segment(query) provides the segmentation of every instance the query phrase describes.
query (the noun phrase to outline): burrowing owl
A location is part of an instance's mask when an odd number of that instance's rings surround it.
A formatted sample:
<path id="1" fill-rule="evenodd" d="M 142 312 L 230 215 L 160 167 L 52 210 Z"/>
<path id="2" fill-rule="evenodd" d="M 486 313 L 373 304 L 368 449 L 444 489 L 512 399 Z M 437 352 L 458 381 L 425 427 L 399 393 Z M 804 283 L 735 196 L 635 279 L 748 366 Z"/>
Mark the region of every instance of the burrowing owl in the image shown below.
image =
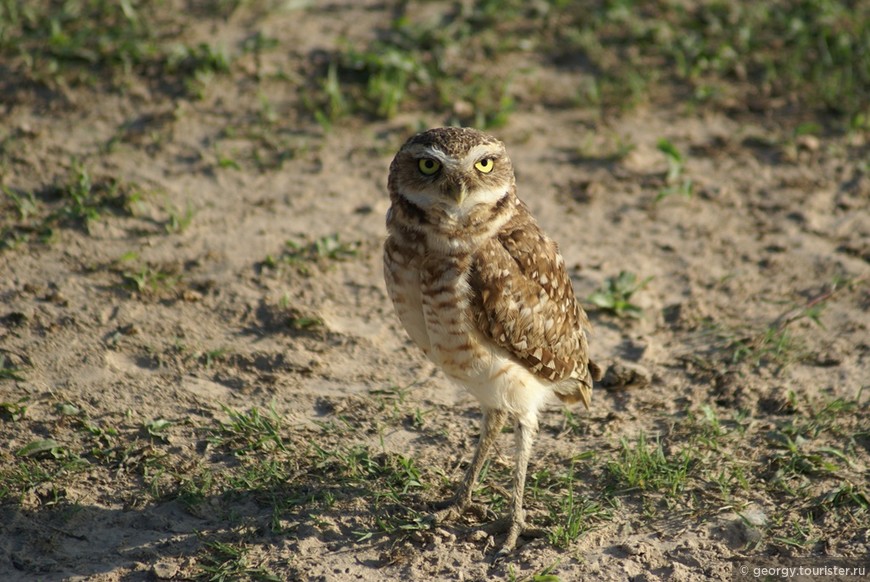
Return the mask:
<path id="1" fill-rule="evenodd" d="M 600 379 L 600 369 L 589 360 L 586 333 L 588 318 L 577 302 L 557 245 L 543 233 L 525 204 L 517 197 L 513 168 L 503 143 L 488 134 L 468 128 L 437 128 L 415 135 L 404 144 L 391 164 L 388 182 L 391 206 L 388 212 L 384 259 L 386 285 L 396 311 L 409 336 L 446 375 L 470 391 L 479 401 L 483 412 L 480 439 L 468 470 L 454 497 L 435 516 L 437 521 L 457 517 L 471 505 L 472 491 L 488 453 L 509 416 L 515 421 L 516 462 L 510 511 L 504 523 L 508 533 L 499 555 L 511 552 L 526 526 L 522 506 L 525 477 L 540 408 L 554 396 L 567 403 L 582 401 L 588 408 L 594 379 Z"/>

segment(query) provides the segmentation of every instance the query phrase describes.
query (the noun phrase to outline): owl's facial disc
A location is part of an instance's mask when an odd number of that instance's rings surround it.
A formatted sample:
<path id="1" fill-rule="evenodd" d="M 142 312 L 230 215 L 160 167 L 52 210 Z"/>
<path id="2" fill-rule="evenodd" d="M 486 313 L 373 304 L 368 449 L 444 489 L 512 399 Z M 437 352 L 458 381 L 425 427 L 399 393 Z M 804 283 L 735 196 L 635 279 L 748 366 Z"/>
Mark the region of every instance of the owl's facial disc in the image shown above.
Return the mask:
<path id="1" fill-rule="evenodd" d="M 505 182 L 505 176 L 513 177 L 502 145 L 490 143 L 478 144 L 464 151 L 454 151 L 441 143 L 412 143 L 402 151 L 409 159 L 406 167 L 414 173 L 406 174 L 408 187 L 400 187 L 402 196 L 422 208 L 439 207 L 451 213 L 464 214 L 480 204 L 490 205 L 495 203 L 507 194 L 510 184 Z"/>

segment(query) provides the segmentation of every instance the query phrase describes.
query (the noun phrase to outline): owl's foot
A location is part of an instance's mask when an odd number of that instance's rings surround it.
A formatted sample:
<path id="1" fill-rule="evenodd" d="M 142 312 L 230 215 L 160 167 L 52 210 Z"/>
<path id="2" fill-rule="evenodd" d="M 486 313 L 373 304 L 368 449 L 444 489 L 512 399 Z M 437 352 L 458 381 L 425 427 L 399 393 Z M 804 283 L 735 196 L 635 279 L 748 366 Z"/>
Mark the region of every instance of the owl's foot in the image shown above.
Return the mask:
<path id="1" fill-rule="evenodd" d="M 546 530 L 528 526 L 523 518 L 515 519 L 510 516 L 505 516 L 483 527 L 483 530 L 492 535 L 496 535 L 507 532 L 507 535 L 500 548 L 493 557 L 492 564 L 494 565 L 500 562 L 515 550 L 519 537 L 525 537 L 534 538 L 545 537 L 547 534 Z"/>
<path id="2" fill-rule="evenodd" d="M 429 516 L 434 525 L 455 521 L 467 513 L 472 513 L 482 521 L 488 518 L 488 509 L 481 505 L 473 503 L 471 500 L 459 497 L 453 497 L 443 501 L 437 502 L 432 506 L 437 510 Z"/>

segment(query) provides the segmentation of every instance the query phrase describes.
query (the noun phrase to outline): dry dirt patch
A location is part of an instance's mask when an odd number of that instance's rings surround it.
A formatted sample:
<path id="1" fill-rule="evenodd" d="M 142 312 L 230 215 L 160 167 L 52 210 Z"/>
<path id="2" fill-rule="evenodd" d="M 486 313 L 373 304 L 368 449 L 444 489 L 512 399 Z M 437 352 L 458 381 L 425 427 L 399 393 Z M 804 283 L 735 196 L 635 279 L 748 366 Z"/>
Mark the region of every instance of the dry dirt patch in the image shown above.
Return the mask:
<path id="1" fill-rule="evenodd" d="M 218 4 L 200 12 L 149 11 L 145 4 L 130 3 L 138 21 L 111 11 L 109 23 L 139 43 L 94 53 L 42 52 L 39 28 L 19 23 L 25 49 L 61 69 L 28 68 L 23 54 L 3 48 L 0 71 L 15 71 L 17 83 L 5 75 L 0 154 L 0 578 L 19 579 L 509 579 L 693 580 L 730 578 L 733 558 L 866 560 L 868 553 L 868 259 L 870 188 L 866 126 L 854 128 L 796 104 L 790 109 L 736 84 L 720 103 L 693 102 L 666 84 L 635 93 L 626 78 L 601 76 L 605 99 L 621 99 L 627 110 L 578 98 L 596 72 L 549 46 L 563 46 L 571 12 L 524 13 L 514 2 L 495 20 L 486 3 L 412 3 L 404 15 L 377 3 Z M 479 528 L 483 515 L 433 530 L 425 520 L 431 503 L 447 495 L 470 457 L 480 416 L 471 398 L 450 384 L 411 346 L 391 311 L 380 272 L 386 168 L 396 148 L 418 127 L 453 122 L 495 124 L 517 167 L 519 194 L 560 246 L 595 327 L 590 349 L 612 367 L 588 411 L 554 408 L 543 419 L 526 497 L 531 521 L 549 530 L 546 538 L 527 540 L 510 562 L 490 567 L 493 541 Z M 506 434 L 476 496 L 493 514 L 503 511 L 510 472 L 511 435 Z M 373 90 L 367 80 L 400 84 L 377 55 L 399 58 L 424 54 L 401 96 Z M 602 55 L 619 43 L 611 13 L 597 12 Z M 491 67 L 461 68 L 463 54 L 493 57 Z M 88 51 L 87 29 L 71 16 L 69 29 Z M 383 24 L 402 16 L 413 25 L 392 33 Z M 443 16 L 442 36 L 422 25 Z M 503 83 L 472 85 L 490 72 Z M 640 51 L 650 68 L 665 61 Z M 599 55 L 581 42 L 576 54 Z M 506 85 L 511 63 L 522 63 Z"/>

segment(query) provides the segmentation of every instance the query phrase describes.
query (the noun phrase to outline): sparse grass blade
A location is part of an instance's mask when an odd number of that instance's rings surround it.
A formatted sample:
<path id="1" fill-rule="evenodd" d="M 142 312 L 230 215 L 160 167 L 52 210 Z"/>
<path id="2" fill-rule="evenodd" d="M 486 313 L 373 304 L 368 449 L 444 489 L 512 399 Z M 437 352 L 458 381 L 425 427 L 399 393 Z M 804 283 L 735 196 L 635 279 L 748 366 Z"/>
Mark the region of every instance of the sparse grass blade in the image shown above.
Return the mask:
<path id="1" fill-rule="evenodd" d="M 224 406 L 224 411 L 229 417 L 229 422 L 219 422 L 218 427 L 212 432 L 211 439 L 215 444 L 225 444 L 232 443 L 239 456 L 255 451 L 274 449 L 286 451 L 286 444 L 281 432 L 282 420 L 275 410 L 271 408 L 264 414 L 257 408 L 252 408 L 245 412 L 237 411 Z"/>
<path id="2" fill-rule="evenodd" d="M 250 565 L 248 556 L 251 551 L 243 545 L 215 541 L 206 543 L 208 554 L 204 556 L 199 567 L 202 573 L 198 579 L 208 580 L 210 582 L 221 582 L 237 580 L 253 580 L 261 582 L 281 582 L 282 578 L 264 567 Z"/>
<path id="3" fill-rule="evenodd" d="M 620 449 L 617 457 L 607 463 L 607 470 L 616 483 L 623 487 L 659 492 L 674 498 L 685 488 L 688 473 L 695 458 L 688 449 L 683 449 L 667 456 L 658 437 L 653 443 L 648 442 L 645 433 L 640 433 L 635 442 L 631 443 L 624 438 L 620 440 Z"/>
<path id="4" fill-rule="evenodd" d="M 20 368 L 8 362 L 5 354 L 0 354 L 0 380 L 7 380 L 24 381 L 24 378 L 20 374 Z"/>
<path id="5" fill-rule="evenodd" d="M 668 162 L 668 169 L 665 179 L 665 187 L 658 192 L 654 202 L 658 202 L 673 194 L 678 194 L 688 198 L 692 197 L 693 188 L 691 179 L 684 176 L 684 168 L 685 162 L 683 156 L 680 152 L 669 140 L 663 138 L 658 141 L 657 146 L 658 150 L 664 154 Z"/>
<path id="6" fill-rule="evenodd" d="M 551 518 L 554 524 L 550 529 L 549 536 L 549 542 L 558 547 L 567 548 L 584 534 L 594 528 L 597 523 L 611 519 L 611 513 L 597 501 L 584 498 L 579 500 L 575 493 L 573 465 L 565 480 L 566 490 L 561 492 L 561 502 L 558 507 L 551 508 Z"/>
<path id="7" fill-rule="evenodd" d="M 647 277 L 638 283 L 636 274 L 626 271 L 621 271 L 618 276 L 609 278 L 602 289 L 593 293 L 588 297 L 588 301 L 600 308 L 619 317 L 630 317 L 637 318 L 642 315 L 642 309 L 630 301 L 633 295 L 647 286 L 654 277 Z"/>
<path id="8" fill-rule="evenodd" d="M 0 419 L 14 421 L 12 422 L 18 421 L 24 418 L 27 412 L 27 408 L 26 403 L 29 398 L 23 397 L 13 402 L 0 402 Z M 0 367 L 0 373 L 2 373 L 2 367 Z"/>
<path id="9" fill-rule="evenodd" d="M 195 210 L 189 201 L 182 210 L 171 204 L 166 204 L 165 209 L 169 217 L 164 226 L 167 233 L 172 234 L 176 234 L 184 232 L 190 225 L 195 215 Z"/>
<path id="10" fill-rule="evenodd" d="M 301 274 L 310 274 L 310 265 L 325 267 L 332 262 L 338 262 L 353 259 L 359 255 L 361 243 L 357 241 L 351 242 L 343 242 L 337 233 L 318 238 L 309 243 L 302 243 L 290 240 L 286 242 L 284 251 L 276 257 L 269 255 L 259 265 L 272 269 L 285 265 L 293 266 Z"/>

